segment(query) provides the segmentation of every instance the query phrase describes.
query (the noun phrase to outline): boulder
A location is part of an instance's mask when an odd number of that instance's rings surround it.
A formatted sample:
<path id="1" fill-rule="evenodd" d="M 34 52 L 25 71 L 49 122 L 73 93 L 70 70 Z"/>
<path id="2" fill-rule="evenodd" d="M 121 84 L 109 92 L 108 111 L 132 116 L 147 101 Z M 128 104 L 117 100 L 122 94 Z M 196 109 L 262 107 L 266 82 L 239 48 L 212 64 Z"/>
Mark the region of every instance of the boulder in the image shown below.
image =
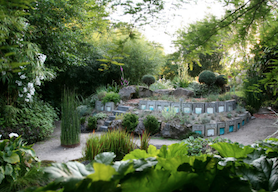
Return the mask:
<path id="1" fill-rule="evenodd" d="M 157 89 L 159 90 L 155 90 L 153 93 L 153 95 L 157 96 L 166 95 L 172 95 L 173 91 L 174 90 L 168 89 Z"/>
<path id="2" fill-rule="evenodd" d="M 136 133 L 138 135 L 142 135 L 143 133 L 144 130 L 145 132 L 145 127 L 143 123 L 143 119 L 141 118 L 138 120 L 139 122 L 137 126 L 134 131 L 134 133 Z"/>
<path id="3" fill-rule="evenodd" d="M 135 95 L 136 91 L 136 90 L 134 86 L 128 86 L 126 87 L 125 87 L 121 89 L 120 88 L 119 94 L 122 100 L 125 100 L 123 101 L 131 99 L 134 93 Z"/>
<path id="4" fill-rule="evenodd" d="M 185 97 L 183 96 L 189 97 L 193 97 L 194 96 L 194 92 L 190 90 L 183 88 L 177 88 L 177 89 L 173 91 L 173 95 L 176 97 Z"/>
<path id="5" fill-rule="evenodd" d="M 188 127 L 180 125 L 181 124 L 169 123 L 162 123 L 161 133 L 162 137 L 166 138 L 179 139 L 180 139 L 181 136 L 186 134 L 191 131 L 190 130 Z"/>
<path id="6" fill-rule="evenodd" d="M 153 95 L 153 91 L 148 89 L 149 88 L 147 88 L 143 86 L 139 86 L 139 96 L 140 98 L 145 97 L 151 97 Z"/>
<path id="7" fill-rule="evenodd" d="M 109 128 L 117 130 L 122 128 L 122 120 L 113 120 Z"/>

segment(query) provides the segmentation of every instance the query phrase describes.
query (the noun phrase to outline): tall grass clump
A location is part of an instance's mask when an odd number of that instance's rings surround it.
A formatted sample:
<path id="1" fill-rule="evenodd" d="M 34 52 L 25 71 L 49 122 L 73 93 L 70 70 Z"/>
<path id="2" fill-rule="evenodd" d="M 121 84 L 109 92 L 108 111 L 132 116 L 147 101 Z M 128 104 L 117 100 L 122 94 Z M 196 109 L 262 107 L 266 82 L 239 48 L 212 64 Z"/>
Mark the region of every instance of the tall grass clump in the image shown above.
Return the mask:
<path id="1" fill-rule="evenodd" d="M 68 89 L 64 89 L 64 92 L 62 101 L 61 105 L 62 109 L 62 113 L 61 134 L 60 138 L 62 147 L 63 146 L 67 146 L 72 147 L 79 144 L 80 142 L 80 124 L 79 115 L 76 109 L 77 108 L 77 104 L 75 100 L 76 96 L 75 92 L 73 91 L 69 91 Z"/>
<path id="2" fill-rule="evenodd" d="M 133 141 L 133 136 L 132 136 L 125 131 L 115 130 L 109 130 L 106 134 L 102 135 L 99 137 L 95 135 L 94 134 L 89 137 L 86 142 L 86 146 L 83 152 L 83 155 L 86 160 L 93 160 L 96 155 L 103 152 L 113 152 L 117 155 L 116 156 L 115 160 L 122 160 L 123 157 L 127 154 L 132 151 L 136 148 L 136 146 Z"/>

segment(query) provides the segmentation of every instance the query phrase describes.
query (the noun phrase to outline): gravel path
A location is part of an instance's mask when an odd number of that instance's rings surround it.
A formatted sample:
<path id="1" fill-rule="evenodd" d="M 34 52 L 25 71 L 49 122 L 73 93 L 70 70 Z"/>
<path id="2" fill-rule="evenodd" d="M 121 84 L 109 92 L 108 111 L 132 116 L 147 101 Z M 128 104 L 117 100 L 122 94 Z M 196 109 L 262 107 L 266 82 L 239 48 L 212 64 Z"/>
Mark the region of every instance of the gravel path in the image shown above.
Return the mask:
<path id="1" fill-rule="evenodd" d="M 86 138 L 91 134 L 87 133 L 81 133 L 81 145 L 75 148 L 65 148 L 60 145 L 60 122 L 56 122 L 56 127 L 52 136 L 48 139 L 44 141 L 36 143 L 33 147 L 39 159 L 60 162 L 66 162 L 72 160 L 77 159 L 82 157 L 82 150 L 85 146 Z M 262 140 L 277 131 L 278 125 L 273 125 L 276 119 L 255 118 L 257 119 L 252 120 L 246 125 L 236 132 L 231 133 L 221 136 L 221 137 L 229 139 L 234 142 L 237 142 L 242 144 L 247 145 L 251 144 L 258 140 Z M 150 144 L 158 146 L 165 145 L 169 145 L 180 141 L 178 140 L 156 139 L 151 139 Z M 136 143 L 139 144 L 139 140 L 136 140 Z M 103 134 L 97 132 L 94 134 Z M 278 135 L 274 135 L 277 137 Z"/>

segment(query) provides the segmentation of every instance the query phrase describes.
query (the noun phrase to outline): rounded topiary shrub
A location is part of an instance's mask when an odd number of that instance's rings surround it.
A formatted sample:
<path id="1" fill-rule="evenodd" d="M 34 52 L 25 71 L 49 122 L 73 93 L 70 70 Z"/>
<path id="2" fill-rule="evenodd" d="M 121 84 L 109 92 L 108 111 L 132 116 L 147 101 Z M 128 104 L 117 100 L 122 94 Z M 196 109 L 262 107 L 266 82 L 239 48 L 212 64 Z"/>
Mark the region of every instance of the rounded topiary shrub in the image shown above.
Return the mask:
<path id="1" fill-rule="evenodd" d="M 126 132 L 130 132 L 134 131 L 139 122 L 138 120 L 138 116 L 134 114 L 128 113 L 127 112 L 124 116 L 122 124 L 122 127 L 128 131 Z"/>
<path id="2" fill-rule="evenodd" d="M 210 86 L 210 85 L 214 84 L 216 80 L 216 76 L 215 75 L 212 71 L 208 70 L 205 70 L 201 72 L 199 76 L 199 81 L 200 83 L 204 83 Z"/>
<path id="3" fill-rule="evenodd" d="M 155 119 L 157 118 L 151 115 L 148 115 L 144 121 L 143 121 L 146 131 L 152 135 L 159 132 L 159 127 L 160 125 L 157 119 Z"/>
<path id="4" fill-rule="evenodd" d="M 89 117 L 88 119 L 88 123 L 87 130 L 90 131 L 95 130 L 97 127 L 97 117 Z"/>
<path id="5" fill-rule="evenodd" d="M 155 83 L 155 77 L 151 75 L 144 75 L 142 78 L 142 82 L 148 86 L 148 88 L 151 84 Z"/>
<path id="6" fill-rule="evenodd" d="M 216 77 L 216 79 L 215 84 L 220 87 L 223 87 L 226 83 L 227 85 L 227 77 L 224 75 L 220 75 Z"/>

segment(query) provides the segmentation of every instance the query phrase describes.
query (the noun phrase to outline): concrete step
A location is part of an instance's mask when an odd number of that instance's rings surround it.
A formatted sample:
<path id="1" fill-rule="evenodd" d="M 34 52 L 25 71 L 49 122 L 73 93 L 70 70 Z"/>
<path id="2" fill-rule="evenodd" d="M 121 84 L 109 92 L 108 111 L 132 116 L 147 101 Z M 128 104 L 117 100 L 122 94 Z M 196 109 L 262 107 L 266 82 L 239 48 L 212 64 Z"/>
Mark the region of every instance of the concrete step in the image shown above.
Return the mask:
<path id="1" fill-rule="evenodd" d="M 125 111 L 118 110 L 114 110 L 112 111 L 113 115 L 117 115 L 124 114 L 127 112 Z"/>
<path id="2" fill-rule="evenodd" d="M 108 130 L 108 126 L 100 126 L 99 129 L 99 131 L 107 132 Z"/>
<path id="3" fill-rule="evenodd" d="M 119 106 L 118 105 L 117 110 L 122 111 L 127 111 L 132 107 L 128 106 Z"/>
<path id="4" fill-rule="evenodd" d="M 109 119 L 107 120 L 111 121 L 115 120 L 116 116 L 112 115 L 114 116 L 109 116 Z"/>
<path id="5" fill-rule="evenodd" d="M 107 126 L 112 125 L 110 124 L 113 122 L 108 120 L 104 122 L 104 125 Z"/>

